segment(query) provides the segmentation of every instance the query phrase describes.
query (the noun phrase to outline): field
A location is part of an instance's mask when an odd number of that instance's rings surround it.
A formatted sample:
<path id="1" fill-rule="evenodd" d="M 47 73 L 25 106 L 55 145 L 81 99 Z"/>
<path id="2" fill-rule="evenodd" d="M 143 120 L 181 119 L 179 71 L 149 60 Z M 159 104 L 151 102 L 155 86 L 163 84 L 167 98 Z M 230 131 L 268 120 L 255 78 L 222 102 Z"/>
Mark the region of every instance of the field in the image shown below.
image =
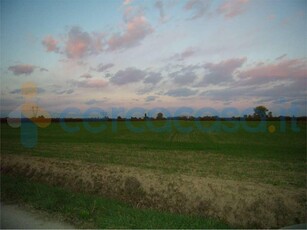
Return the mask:
<path id="1" fill-rule="evenodd" d="M 66 123 L 65 127 L 59 123 L 53 123 L 47 128 L 38 128 L 37 145 L 33 148 L 25 148 L 21 143 L 20 128 L 12 128 L 6 124 L 1 124 L 1 172 L 6 175 L 30 178 L 33 181 L 55 186 L 61 186 L 75 192 L 91 194 L 123 201 L 141 209 L 150 208 L 161 211 L 219 219 L 233 227 L 277 227 L 306 222 L 306 122 L 296 124 L 276 122 L 268 122 L 262 125 L 258 122 L 226 121 L 221 122 L 207 121 L 198 122 L 192 121 L 140 121 L 122 122 L 94 122 L 88 123 L 76 122 Z"/>

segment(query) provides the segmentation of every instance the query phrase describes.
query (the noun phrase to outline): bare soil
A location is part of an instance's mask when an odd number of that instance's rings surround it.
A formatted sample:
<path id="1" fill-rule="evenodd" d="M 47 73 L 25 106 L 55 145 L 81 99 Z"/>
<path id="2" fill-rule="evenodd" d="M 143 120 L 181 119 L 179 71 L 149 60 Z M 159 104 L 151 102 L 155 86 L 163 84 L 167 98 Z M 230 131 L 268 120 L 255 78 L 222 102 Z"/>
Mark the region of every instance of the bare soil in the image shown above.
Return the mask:
<path id="1" fill-rule="evenodd" d="M 88 163 L 77 161 L 68 161 L 46 158 L 11 155 L 1 155 L 1 173 L 26 176 L 32 180 L 65 187 L 76 191 L 93 193 L 129 202 L 138 207 L 154 208 L 178 213 L 193 214 L 218 218 L 234 226 L 242 227 L 275 228 L 287 226 L 306 222 L 306 188 L 285 188 L 266 184 L 228 180 L 178 174 L 165 174 L 159 171 L 129 167 Z"/>

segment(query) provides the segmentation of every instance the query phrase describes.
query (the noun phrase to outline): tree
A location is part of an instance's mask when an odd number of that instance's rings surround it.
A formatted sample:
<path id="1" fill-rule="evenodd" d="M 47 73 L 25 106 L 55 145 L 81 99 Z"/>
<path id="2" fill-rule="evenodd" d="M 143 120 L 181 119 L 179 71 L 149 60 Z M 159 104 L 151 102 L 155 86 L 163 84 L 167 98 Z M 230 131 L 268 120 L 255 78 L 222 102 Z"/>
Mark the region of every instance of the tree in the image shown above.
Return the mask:
<path id="1" fill-rule="evenodd" d="M 159 112 L 157 115 L 156 119 L 158 120 L 162 120 L 163 118 L 163 113 Z"/>
<path id="2" fill-rule="evenodd" d="M 265 106 L 258 106 L 254 108 L 254 117 L 260 118 L 264 118 L 268 115 L 266 113 L 269 111 Z"/>
<path id="3" fill-rule="evenodd" d="M 268 113 L 268 117 L 271 118 L 273 117 L 272 112 L 270 110 Z"/>

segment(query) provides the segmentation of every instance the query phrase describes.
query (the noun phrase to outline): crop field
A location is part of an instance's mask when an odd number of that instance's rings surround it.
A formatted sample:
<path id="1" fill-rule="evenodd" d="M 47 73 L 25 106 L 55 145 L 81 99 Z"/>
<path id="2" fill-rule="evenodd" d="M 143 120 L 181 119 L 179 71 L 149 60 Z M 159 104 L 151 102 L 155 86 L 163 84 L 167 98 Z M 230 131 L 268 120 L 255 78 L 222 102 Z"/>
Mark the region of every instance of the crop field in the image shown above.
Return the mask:
<path id="1" fill-rule="evenodd" d="M 86 122 L 51 123 L 47 128 L 37 128 L 37 144 L 32 148 L 27 148 L 22 145 L 20 128 L 12 128 L 6 124 L 1 124 L 1 173 L 5 175 L 25 177 L 33 181 L 55 186 L 60 186 L 74 191 L 106 197 L 126 202 L 139 209 L 148 208 L 160 211 L 218 219 L 233 227 L 279 227 L 306 222 L 306 122 L 295 123 L 274 121 L 265 123 L 236 121 L 165 121 L 116 121 Z"/>

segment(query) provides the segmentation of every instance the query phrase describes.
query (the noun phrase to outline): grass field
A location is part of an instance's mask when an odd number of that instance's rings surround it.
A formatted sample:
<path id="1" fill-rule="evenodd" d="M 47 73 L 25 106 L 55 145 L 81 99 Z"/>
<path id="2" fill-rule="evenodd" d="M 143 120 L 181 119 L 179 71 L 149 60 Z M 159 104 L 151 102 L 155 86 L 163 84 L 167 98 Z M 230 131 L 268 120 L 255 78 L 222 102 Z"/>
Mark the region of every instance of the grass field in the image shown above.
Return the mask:
<path id="1" fill-rule="evenodd" d="M 128 171 L 129 176 L 134 171 L 138 175 L 145 175 L 149 178 L 159 175 L 160 180 L 165 181 L 198 181 L 201 185 L 203 180 L 213 181 L 204 183 L 201 188 L 204 192 L 208 186 L 213 186 L 211 201 L 227 194 L 227 186 L 235 194 L 240 193 L 238 187 L 246 188 L 252 185 L 258 190 L 269 194 L 269 190 L 276 191 L 277 194 L 267 195 L 266 199 L 276 198 L 276 210 L 271 213 L 285 213 L 292 204 L 296 207 L 304 207 L 306 198 L 303 194 L 306 190 L 306 122 L 297 123 L 299 130 L 294 130 L 290 123 L 268 122 L 259 130 L 254 129 L 259 126 L 259 122 L 228 122 L 224 121 L 219 124 L 215 122 L 208 122 L 180 121 L 180 130 L 176 121 L 156 121 L 149 124 L 143 121 L 127 123 L 123 121 L 114 123 L 110 122 L 103 122 L 89 123 L 85 128 L 83 123 L 67 123 L 67 128 L 78 127 L 78 131 L 71 133 L 67 132 L 59 123 L 52 123 L 48 128 L 39 128 L 37 145 L 33 149 L 25 148 L 20 141 L 20 128 L 14 129 L 5 124 L 1 125 L 1 157 L 10 156 L 31 157 L 39 162 L 43 159 L 55 159 L 51 165 L 61 164 L 56 162 L 73 162 L 70 164 L 77 164 L 91 165 L 115 168 L 120 173 Z M 268 219 L 265 224 L 258 220 L 246 221 L 245 226 L 260 226 L 273 227 L 292 224 L 302 221 L 302 217 L 289 216 L 283 221 L 277 219 L 271 223 Z M 226 220 L 226 222 L 238 225 L 243 221 L 236 217 L 230 217 L 225 214 L 227 208 L 233 205 L 222 203 L 219 211 L 211 212 L 209 205 L 201 215 L 218 217 Z M 249 206 L 256 205 L 266 207 L 258 199 L 241 205 L 242 213 L 248 213 Z M 286 193 L 295 194 L 295 202 L 291 200 L 281 202 L 277 201 Z M 144 182 L 142 176 L 137 176 L 147 195 L 151 192 L 146 190 L 146 186 L 155 183 L 148 180 Z M 180 189 L 186 185 L 178 183 L 177 193 L 184 193 Z M 200 191 L 196 200 L 203 200 L 204 193 Z M 223 185 L 227 185 L 223 190 L 225 194 L 217 195 Z M 172 207 L 171 203 L 165 210 L 172 210 L 178 200 L 176 200 Z M 105 126 L 104 130 L 94 133 L 101 126 Z M 249 194 L 242 192 L 246 195 L 238 195 L 240 199 Z M 143 204 L 146 208 L 149 204 L 142 200 Z M 11 157 L 7 162 L 14 165 Z M 151 207 L 161 209 L 158 204 Z M 128 201 L 122 193 L 120 197 Z M 182 211 L 189 213 L 195 211 L 191 210 Z M 261 192 L 252 195 L 261 196 Z M 183 127 L 188 131 L 182 132 Z M 304 214 L 304 209 L 299 211 Z M 187 195 L 187 200 L 191 198 Z"/>
<path id="2" fill-rule="evenodd" d="M 218 221 L 195 216 L 187 216 L 167 213 L 163 213 L 152 210 L 140 209 L 135 208 L 130 205 L 115 200 L 102 198 L 102 197 L 73 192 L 62 188 L 49 186 L 45 184 L 35 183 L 29 181 L 24 178 L 1 175 L 3 200 L 20 202 L 32 204 L 36 209 L 48 211 L 55 214 L 62 214 L 66 220 L 72 223 L 79 228 L 165 228 L 223 228 L 228 228 L 228 226 Z"/>
<path id="3" fill-rule="evenodd" d="M 2 125 L 1 148 L 1 154 L 17 154 L 64 159 L 69 159 L 106 164 L 130 166 L 148 169 L 160 170 L 166 173 L 179 173 L 222 178 L 227 179 L 235 179 L 260 182 L 276 185 L 288 185 L 300 187 L 305 187 L 306 139 L 306 123 L 299 124 L 300 132 L 291 132 L 291 125 L 287 123 L 286 132 L 279 132 L 279 122 L 270 122 L 267 126 L 274 125 L 277 131 L 271 134 L 269 131 L 252 133 L 245 131 L 242 127 L 235 132 L 216 131 L 203 133 L 193 126 L 193 122 L 183 122 L 183 126 L 195 128 L 189 133 L 180 133 L 173 127 L 171 131 L 165 132 L 153 132 L 148 129 L 141 133 L 135 133 L 127 128 L 125 122 L 117 122 L 116 131 L 112 131 L 112 122 L 106 122 L 107 129 L 97 134 L 86 130 L 81 123 L 69 123 L 68 126 L 81 128 L 78 132 L 72 133 L 65 132 L 59 123 L 53 123 L 48 128 L 38 129 L 38 142 L 34 149 L 27 149 L 20 144 L 20 130 L 11 128 L 7 125 Z M 134 127 L 147 127 L 144 122 L 135 122 Z M 155 127 L 164 126 L 163 122 L 154 122 Z M 213 122 L 203 122 L 203 126 L 211 126 Z M 256 122 L 250 122 L 249 126 L 257 126 Z M 91 123 L 93 127 L 101 125 L 98 123 Z M 231 124 L 225 123 L 229 128 Z"/>

